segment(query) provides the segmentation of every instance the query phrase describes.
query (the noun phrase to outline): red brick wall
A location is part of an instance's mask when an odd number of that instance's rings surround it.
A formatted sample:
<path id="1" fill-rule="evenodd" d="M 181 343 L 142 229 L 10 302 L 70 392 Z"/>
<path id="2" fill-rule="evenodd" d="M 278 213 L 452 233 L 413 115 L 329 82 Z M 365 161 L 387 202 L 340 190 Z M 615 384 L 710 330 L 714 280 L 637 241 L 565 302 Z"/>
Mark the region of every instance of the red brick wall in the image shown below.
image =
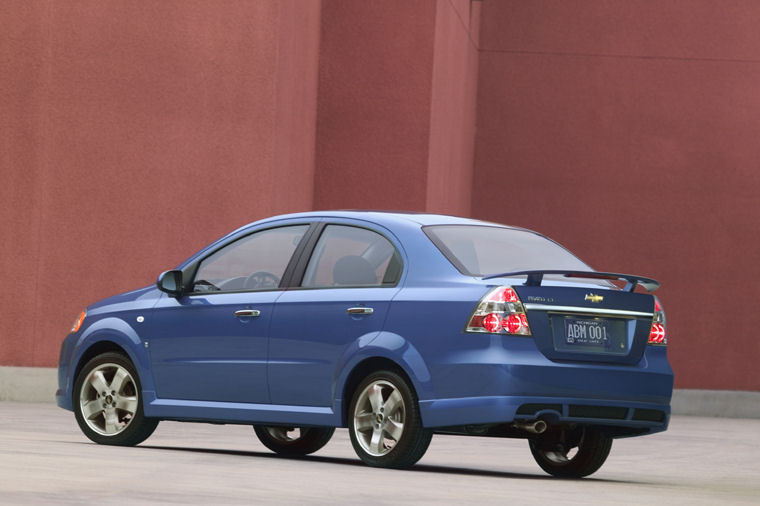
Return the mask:
<path id="1" fill-rule="evenodd" d="M 471 11 L 469 0 L 388 0 L 381 2 L 355 2 L 339 0 L 323 0 L 320 59 L 314 207 L 319 208 L 372 208 L 418 210 L 465 215 L 470 214 L 470 191 L 473 161 L 477 72 L 476 34 L 479 4 Z"/>
<path id="2" fill-rule="evenodd" d="M 424 210 L 425 204 L 431 96 L 430 92 L 435 14 L 435 3 L 430 1 L 393 0 L 385 2 L 353 2 L 325 0 L 323 4 L 320 55 L 315 192 L 314 204 L 316 208 L 394 208 Z"/>

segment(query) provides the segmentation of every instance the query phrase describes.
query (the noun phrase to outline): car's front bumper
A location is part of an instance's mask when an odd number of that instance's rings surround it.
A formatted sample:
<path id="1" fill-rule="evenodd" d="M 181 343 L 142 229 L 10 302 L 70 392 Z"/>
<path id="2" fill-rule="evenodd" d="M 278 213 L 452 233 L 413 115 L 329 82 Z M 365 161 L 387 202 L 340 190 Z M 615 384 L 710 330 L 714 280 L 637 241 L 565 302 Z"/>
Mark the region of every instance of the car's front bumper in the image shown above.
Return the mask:
<path id="1" fill-rule="evenodd" d="M 76 340 L 76 334 L 69 334 L 63 341 L 61 347 L 58 365 L 58 388 L 55 395 L 57 405 L 62 408 L 71 411 L 73 410 L 73 404 L 71 390 L 73 386 L 73 378 L 71 377 L 72 357 Z"/>
<path id="2" fill-rule="evenodd" d="M 73 410 L 72 400 L 69 392 L 63 389 L 59 388 L 56 392 L 55 397 L 57 405 L 62 408 L 71 411 Z"/>

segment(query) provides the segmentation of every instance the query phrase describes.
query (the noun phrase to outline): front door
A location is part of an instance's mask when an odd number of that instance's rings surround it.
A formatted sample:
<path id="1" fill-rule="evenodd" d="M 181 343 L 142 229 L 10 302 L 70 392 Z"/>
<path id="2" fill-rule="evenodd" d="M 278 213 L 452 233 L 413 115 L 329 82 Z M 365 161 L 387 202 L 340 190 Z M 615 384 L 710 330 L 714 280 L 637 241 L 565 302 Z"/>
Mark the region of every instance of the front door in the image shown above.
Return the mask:
<path id="1" fill-rule="evenodd" d="M 191 284 L 190 293 L 177 298 L 163 296 L 153 311 L 150 337 L 148 343 L 157 398 L 168 399 L 247 403 L 266 403 L 270 401 L 267 383 L 267 343 L 275 302 L 284 292 L 278 287 L 288 264 L 309 225 L 294 225 L 256 231 L 219 248 L 200 261 Z"/>

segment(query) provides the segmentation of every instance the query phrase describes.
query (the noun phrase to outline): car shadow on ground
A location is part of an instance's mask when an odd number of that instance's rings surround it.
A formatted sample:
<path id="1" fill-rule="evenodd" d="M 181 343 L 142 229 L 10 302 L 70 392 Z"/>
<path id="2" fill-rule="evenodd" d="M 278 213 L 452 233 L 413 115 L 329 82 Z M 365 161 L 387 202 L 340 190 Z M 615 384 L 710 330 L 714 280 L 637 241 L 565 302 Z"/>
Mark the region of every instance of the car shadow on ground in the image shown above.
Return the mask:
<path id="1" fill-rule="evenodd" d="M 313 455 L 292 457 L 288 456 L 281 456 L 273 453 L 225 449 L 219 449 L 149 445 L 141 445 L 135 448 L 167 451 L 186 452 L 202 454 L 209 454 L 287 460 L 293 460 L 317 462 L 336 465 L 358 467 L 368 467 L 358 459 Z M 564 478 L 558 478 L 547 475 L 519 473 L 513 472 L 428 464 L 416 464 L 404 472 L 426 473 L 499 478 L 538 480 L 561 480 Z M 586 477 L 583 482 L 623 483 L 634 484 L 646 484 L 634 481 Z"/>

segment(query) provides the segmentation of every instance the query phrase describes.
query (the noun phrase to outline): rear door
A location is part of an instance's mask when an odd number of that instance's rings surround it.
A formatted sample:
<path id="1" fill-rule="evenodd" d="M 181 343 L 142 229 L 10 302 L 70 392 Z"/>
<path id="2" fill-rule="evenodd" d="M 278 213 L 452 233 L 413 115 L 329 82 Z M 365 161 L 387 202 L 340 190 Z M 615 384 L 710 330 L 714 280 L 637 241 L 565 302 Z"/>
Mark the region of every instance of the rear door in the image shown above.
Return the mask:
<path id="1" fill-rule="evenodd" d="M 312 249 L 312 253 L 295 282 L 297 287 L 284 292 L 277 302 L 271 324 L 268 375 L 272 403 L 284 405 L 330 406 L 334 397 L 333 386 L 341 357 L 345 356 L 348 350 L 372 339 L 382 330 L 390 302 L 398 290 L 397 286 L 402 269 L 401 256 L 387 234 L 364 227 L 335 223 L 324 225 Z"/>

